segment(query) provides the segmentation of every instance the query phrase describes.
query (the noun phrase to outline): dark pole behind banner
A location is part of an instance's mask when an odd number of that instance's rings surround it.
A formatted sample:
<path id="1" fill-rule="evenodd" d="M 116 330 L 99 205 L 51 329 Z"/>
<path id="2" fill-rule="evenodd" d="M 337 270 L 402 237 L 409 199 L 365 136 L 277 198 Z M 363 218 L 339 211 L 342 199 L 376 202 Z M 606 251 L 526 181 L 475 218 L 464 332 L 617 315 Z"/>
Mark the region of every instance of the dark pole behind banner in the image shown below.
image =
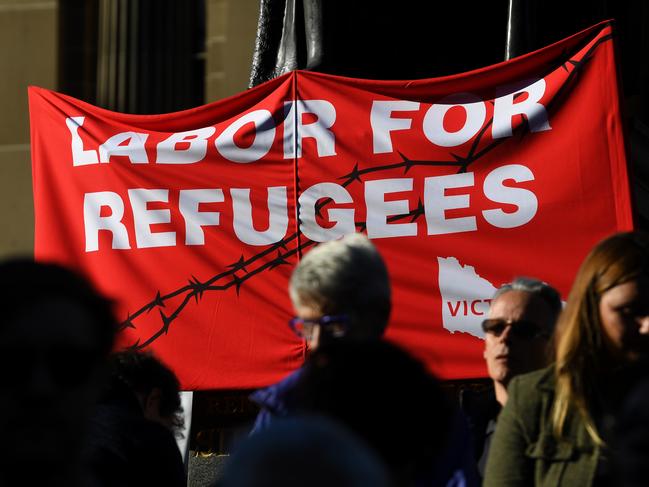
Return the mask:
<path id="1" fill-rule="evenodd" d="M 553 0 L 548 1 L 526 0 L 509 0 L 505 58 L 510 59 L 545 46 L 568 36 L 600 21 L 608 19 L 606 4 L 606 0 L 576 0 L 569 2 Z"/>
<path id="2" fill-rule="evenodd" d="M 259 26 L 251 76 L 251 87 L 293 69 L 311 69 L 315 71 L 352 77 L 376 79 L 409 79 L 426 78 L 455 73 L 496 63 L 503 60 L 503 48 L 506 39 L 507 1 L 472 2 L 469 6 L 452 2 L 422 2 L 411 0 L 384 4 L 366 0 L 350 2 L 341 0 L 261 0 Z"/>

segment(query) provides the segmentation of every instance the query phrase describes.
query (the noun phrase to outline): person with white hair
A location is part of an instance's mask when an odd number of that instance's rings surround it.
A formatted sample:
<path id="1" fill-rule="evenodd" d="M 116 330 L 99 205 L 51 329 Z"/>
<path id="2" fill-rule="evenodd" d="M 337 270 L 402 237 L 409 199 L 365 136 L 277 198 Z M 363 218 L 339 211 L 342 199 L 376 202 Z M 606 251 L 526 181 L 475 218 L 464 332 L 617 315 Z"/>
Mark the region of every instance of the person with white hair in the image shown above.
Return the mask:
<path id="1" fill-rule="evenodd" d="M 376 247 L 363 234 L 350 234 L 338 240 L 323 243 L 307 253 L 295 268 L 289 283 L 289 292 L 296 315 L 289 323 L 294 332 L 306 341 L 307 351 L 312 351 L 322 345 L 335 340 L 363 341 L 380 339 L 387 326 L 391 309 L 391 289 L 386 265 Z M 278 383 L 255 392 L 250 398 L 262 408 L 251 431 L 254 433 L 267 428 L 275 417 L 286 417 L 291 409 L 289 397 L 301 375 L 301 368 Z"/>
<path id="2" fill-rule="evenodd" d="M 309 409 L 304 393 L 309 387 L 309 378 L 313 379 L 313 366 L 321 361 L 330 362 L 325 369 L 343 371 L 342 377 L 333 373 L 335 389 L 345 391 L 373 389 L 375 399 L 379 401 L 383 395 L 391 396 L 390 387 L 383 381 L 385 370 L 372 377 L 363 374 L 375 370 L 371 358 L 374 352 L 397 347 L 380 342 L 388 323 L 392 304 L 389 276 L 385 263 L 375 246 L 363 234 L 351 234 L 339 240 L 324 243 L 307 253 L 295 268 L 289 283 L 289 292 L 296 315 L 290 322 L 291 328 L 306 341 L 308 351 L 314 352 L 307 364 L 278 383 L 254 393 L 250 398 L 262 407 L 253 428 L 253 434 L 266 430 L 278 419 L 299 415 Z M 451 407 L 447 409 L 440 403 L 438 408 L 429 409 L 432 423 L 445 425 L 431 434 L 424 426 L 425 420 L 413 421 L 419 425 L 407 429 L 404 434 L 411 437 L 415 436 L 415 427 L 420 437 L 425 437 L 414 450 L 424 458 L 429 448 L 438 447 L 428 462 L 417 463 L 417 472 L 408 472 L 417 478 L 417 485 L 478 486 L 467 425 L 460 412 Z M 326 408 L 315 408 L 317 412 L 339 421 L 353 431 L 363 431 L 363 423 L 359 418 L 347 420 Z M 384 429 L 397 432 L 404 425 L 401 415 L 378 414 L 378 420 Z M 383 362 L 383 366 L 397 373 L 391 384 L 411 385 L 413 377 L 404 377 Z M 411 391 L 413 396 L 427 394 L 426 385 Z M 353 394 L 344 393 L 338 397 L 339 403 L 347 398 L 354 402 Z M 398 352 L 407 363 L 417 360 L 408 357 L 407 352 Z M 381 441 L 369 443 L 372 448 L 380 450 Z M 319 392 L 328 395 L 327 386 Z M 428 376 L 421 365 L 421 375 Z M 385 403 L 377 409 L 385 411 Z M 435 383 L 433 376 L 427 379 Z M 393 394 L 397 399 L 401 394 Z"/>
<path id="3" fill-rule="evenodd" d="M 305 256 L 296 267 L 290 280 L 289 292 L 297 317 L 291 321 L 293 329 L 306 339 L 309 350 L 316 350 L 320 339 L 329 339 L 343 336 L 348 339 L 361 340 L 380 338 L 387 325 L 391 308 L 391 290 L 386 266 L 377 249 L 364 235 L 355 233 L 338 240 L 319 245 Z"/>

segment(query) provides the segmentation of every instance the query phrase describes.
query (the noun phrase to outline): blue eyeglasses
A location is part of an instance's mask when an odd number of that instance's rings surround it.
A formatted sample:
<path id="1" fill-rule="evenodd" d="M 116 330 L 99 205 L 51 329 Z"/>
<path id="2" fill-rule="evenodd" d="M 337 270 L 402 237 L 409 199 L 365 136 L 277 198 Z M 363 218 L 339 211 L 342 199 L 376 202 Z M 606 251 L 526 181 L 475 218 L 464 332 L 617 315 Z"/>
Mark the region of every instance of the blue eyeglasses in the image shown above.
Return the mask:
<path id="1" fill-rule="evenodd" d="M 338 338 L 345 336 L 347 331 L 348 315 L 325 315 L 317 319 L 306 319 L 295 317 L 289 320 L 289 325 L 295 334 L 301 338 L 308 340 L 312 338 L 315 326 L 319 326 L 333 337 Z"/>

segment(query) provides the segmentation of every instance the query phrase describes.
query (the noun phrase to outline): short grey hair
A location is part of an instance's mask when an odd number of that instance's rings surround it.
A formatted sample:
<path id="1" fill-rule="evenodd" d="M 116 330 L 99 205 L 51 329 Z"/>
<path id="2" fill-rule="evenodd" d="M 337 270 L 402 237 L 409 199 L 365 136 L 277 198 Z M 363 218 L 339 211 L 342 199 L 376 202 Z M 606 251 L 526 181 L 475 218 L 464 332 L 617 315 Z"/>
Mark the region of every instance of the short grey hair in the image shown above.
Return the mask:
<path id="1" fill-rule="evenodd" d="M 523 291 L 531 294 L 539 298 L 545 302 L 556 318 L 562 310 L 562 301 L 559 293 L 554 287 L 543 281 L 533 278 L 520 276 L 515 278 L 511 283 L 504 284 L 497 290 L 492 299 L 492 303 L 501 295 L 509 291 Z"/>
<path id="2" fill-rule="evenodd" d="M 334 241 L 323 243 L 307 253 L 295 268 L 289 283 L 289 293 L 294 306 L 307 306 L 315 308 L 323 314 L 347 314 L 350 320 L 349 336 L 361 338 L 381 337 L 387 325 L 391 308 L 391 292 L 389 278 L 386 266 L 379 252 L 366 236 L 356 233 Z"/>

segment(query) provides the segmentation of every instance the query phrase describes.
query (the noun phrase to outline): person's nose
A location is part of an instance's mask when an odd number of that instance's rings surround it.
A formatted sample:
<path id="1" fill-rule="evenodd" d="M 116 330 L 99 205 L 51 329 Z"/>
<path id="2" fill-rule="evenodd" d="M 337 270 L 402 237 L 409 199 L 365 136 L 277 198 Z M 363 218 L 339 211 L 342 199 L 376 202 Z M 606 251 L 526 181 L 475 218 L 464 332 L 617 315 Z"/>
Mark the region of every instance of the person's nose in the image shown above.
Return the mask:
<path id="1" fill-rule="evenodd" d="M 309 351 L 314 351 L 318 348 L 320 340 L 320 335 L 321 329 L 320 325 L 314 325 L 312 330 L 311 335 L 307 340 L 307 347 Z"/>
<path id="2" fill-rule="evenodd" d="M 649 335 L 649 315 L 645 315 L 645 316 L 639 318 L 639 333 L 643 335 Z"/>
<path id="3" fill-rule="evenodd" d="M 512 326 L 511 324 L 507 324 L 504 328 L 499 338 L 501 342 L 507 343 L 511 342 L 512 336 L 511 332 Z"/>

